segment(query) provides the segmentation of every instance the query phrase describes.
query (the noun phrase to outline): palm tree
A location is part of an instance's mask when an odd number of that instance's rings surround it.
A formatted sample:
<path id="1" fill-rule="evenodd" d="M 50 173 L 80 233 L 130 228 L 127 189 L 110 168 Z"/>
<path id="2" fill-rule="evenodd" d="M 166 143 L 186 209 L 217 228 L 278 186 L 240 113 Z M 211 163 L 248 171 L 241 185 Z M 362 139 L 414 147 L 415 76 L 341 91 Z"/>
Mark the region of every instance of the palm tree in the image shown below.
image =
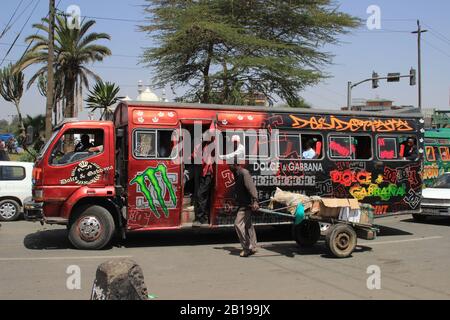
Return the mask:
<path id="1" fill-rule="evenodd" d="M 120 88 L 113 83 L 100 81 L 95 84 L 94 89 L 89 92 L 89 97 L 85 100 L 87 103 L 89 108 L 91 108 L 93 112 L 98 109 L 102 110 L 100 120 L 103 120 L 104 117 L 108 118 L 112 112 L 109 108 L 118 101 L 118 95 Z"/>
<path id="2" fill-rule="evenodd" d="M 103 59 L 111 54 L 110 49 L 103 45 L 95 44 L 100 40 L 110 40 L 110 36 L 105 33 L 88 33 L 95 23 L 94 20 L 83 21 L 78 29 L 72 28 L 66 17 L 59 15 L 56 17 L 55 36 L 55 72 L 60 75 L 63 81 L 65 104 L 64 117 L 73 117 L 75 114 L 75 98 L 82 95 L 82 88 L 89 86 L 88 78 L 91 77 L 99 81 L 101 78 L 85 66 L 95 62 L 103 61 Z M 26 42 L 34 44 L 17 64 L 17 68 L 22 70 L 33 64 L 44 64 L 30 80 L 30 85 L 47 71 L 49 21 L 48 18 L 44 18 L 41 23 L 32 25 L 33 27 L 46 33 L 46 35 L 34 34 L 26 38 Z"/>
<path id="3" fill-rule="evenodd" d="M 0 94 L 5 100 L 14 104 L 16 108 L 18 116 L 20 132 L 21 139 L 25 137 L 25 129 L 22 114 L 20 108 L 20 102 L 23 95 L 24 89 L 24 75 L 22 71 L 16 72 L 13 71 L 13 65 L 9 63 L 9 65 L 0 70 Z"/>

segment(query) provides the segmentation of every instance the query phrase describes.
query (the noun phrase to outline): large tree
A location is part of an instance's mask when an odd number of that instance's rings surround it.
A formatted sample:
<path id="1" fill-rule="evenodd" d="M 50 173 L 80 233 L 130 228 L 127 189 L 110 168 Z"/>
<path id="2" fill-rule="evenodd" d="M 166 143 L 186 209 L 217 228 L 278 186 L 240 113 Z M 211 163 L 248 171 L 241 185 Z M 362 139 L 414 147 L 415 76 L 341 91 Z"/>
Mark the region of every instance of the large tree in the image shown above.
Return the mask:
<path id="1" fill-rule="evenodd" d="M 83 86 L 88 87 L 89 83 L 88 78 L 91 77 L 98 81 L 101 78 L 86 66 L 96 62 L 101 61 L 111 54 L 110 48 L 96 43 L 100 40 L 110 40 L 110 36 L 105 33 L 90 32 L 91 28 L 95 25 L 95 21 L 91 20 L 82 22 L 79 29 L 73 27 L 68 21 L 67 17 L 60 15 L 56 17 L 55 36 L 55 74 L 60 76 L 60 78 L 63 82 L 63 86 L 65 102 L 65 109 L 64 116 L 68 118 L 75 116 L 75 100 L 77 96 L 81 96 Z M 41 23 L 32 25 L 34 28 L 44 32 L 44 36 L 36 33 L 26 38 L 26 42 L 33 43 L 29 50 L 21 60 L 17 64 L 17 68 L 22 70 L 33 64 L 39 64 L 43 65 L 31 79 L 30 84 L 39 79 L 39 77 L 47 72 L 48 50 L 49 21 L 46 17 Z"/>
<path id="2" fill-rule="evenodd" d="M 272 102 L 280 97 L 290 105 L 298 105 L 301 100 L 300 91 L 306 87 L 317 83 L 327 75 L 323 70 L 331 61 L 332 55 L 324 50 L 324 45 L 337 44 L 339 35 L 348 32 L 359 24 L 359 19 L 339 11 L 337 5 L 331 0 L 248 0 L 244 1 L 226 0 L 148 0 L 145 9 L 148 18 L 148 24 L 141 26 L 141 30 L 148 33 L 155 41 L 156 45 L 144 51 L 142 61 L 155 69 L 155 84 L 160 87 L 169 84 L 173 87 L 183 87 L 188 89 L 183 99 L 208 103 L 241 103 L 248 94 L 263 93 Z"/>

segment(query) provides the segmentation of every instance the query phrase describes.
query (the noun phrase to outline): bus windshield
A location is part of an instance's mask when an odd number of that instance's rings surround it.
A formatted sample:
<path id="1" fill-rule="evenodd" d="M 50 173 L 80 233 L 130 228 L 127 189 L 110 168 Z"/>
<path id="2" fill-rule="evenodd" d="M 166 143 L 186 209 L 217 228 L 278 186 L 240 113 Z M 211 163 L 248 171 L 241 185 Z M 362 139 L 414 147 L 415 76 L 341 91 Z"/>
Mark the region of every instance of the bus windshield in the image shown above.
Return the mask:
<path id="1" fill-rule="evenodd" d="M 51 144 L 58 134 L 60 130 L 58 130 L 54 132 L 52 136 L 47 142 L 41 149 L 37 158 L 39 161 L 44 156 L 48 149 Z"/>

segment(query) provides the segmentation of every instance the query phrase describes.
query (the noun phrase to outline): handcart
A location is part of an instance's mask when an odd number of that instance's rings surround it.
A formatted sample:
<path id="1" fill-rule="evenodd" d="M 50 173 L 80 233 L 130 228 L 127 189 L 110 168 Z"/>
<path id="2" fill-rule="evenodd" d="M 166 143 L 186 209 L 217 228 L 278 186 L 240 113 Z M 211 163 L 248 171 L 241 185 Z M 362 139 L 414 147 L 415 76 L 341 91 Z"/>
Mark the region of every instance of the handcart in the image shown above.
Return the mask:
<path id="1" fill-rule="evenodd" d="M 294 214 L 286 213 L 289 207 L 272 210 L 263 207 L 259 211 L 264 214 L 268 214 L 280 216 L 292 219 L 294 221 L 292 233 L 294 239 L 300 247 L 310 247 L 316 244 L 319 240 L 321 236 L 325 237 L 326 246 L 331 254 L 338 258 L 345 258 L 351 256 L 357 245 L 357 239 L 374 240 L 379 230 L 372 225 L 357 223 L 331 218 L 324 217 L 316 215 L 306 214 L 299 205 Z"/>

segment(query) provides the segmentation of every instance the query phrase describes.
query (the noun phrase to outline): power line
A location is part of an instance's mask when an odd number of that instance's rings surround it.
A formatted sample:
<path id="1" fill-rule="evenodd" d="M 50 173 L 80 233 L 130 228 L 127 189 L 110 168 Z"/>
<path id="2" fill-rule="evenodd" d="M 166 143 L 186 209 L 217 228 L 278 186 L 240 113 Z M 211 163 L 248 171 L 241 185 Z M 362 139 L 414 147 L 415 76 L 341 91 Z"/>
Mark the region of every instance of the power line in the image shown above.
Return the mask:
<path id="1" fill-rule="evenodd" d="M 430 31 L 430 32 L 433 36 L 450 45 L 450 39 L 443 34 L 436 30 L 430 26 L 426 24 L 423 25 L 427 26 Z"/>
<path id="2" fill-rule="evenodd" d="M 22 27 L 19 33 L 14 40 L 12 45 L 10 47 L 3 59 L 0 65 L 1 66 L 11 51 L 15 45 L 15 44 L 21 35 L 29 21 L 34 13 L 36 9 L 39 4 L 39 0 L 36 0 L 36 3 L 34 7 L 29 16 Z"/>
<path id="3" fill-rule="evenodd" d="M 10 24 L 24 0 L 21 0 L 20 2 L 14 11 L 12 15 L 9 20 L 4 29 L 0 35 L 0 39 L 8 32 L 11 27 Z"/>
<path id="4" fill-rule="evenodd" d="M 34 40 L 33 38 L 27 46 L 26 44 L 26 48 L 21 57 L 19 60 L 23 60 L 22 59 L 28 51 L 34 41 Z M 62 0 L 59 0 L 56 6 L 56 11 L 57 9 L 60 4 Z M 37 36 L 40 30 L 38 30 L 37 32 L 36 30 L 35 36 Z M 48 18 L 49 17 L 49 13 L 48 12 L 45 18 Z"/>
<path id="5" fill-rule="evenodd" d="M 439 48 L 428 41 L 424 39 L 421 40 L 427 44 L 427 45 L 443 54 L 450 58 L 450 54 Z"/>

